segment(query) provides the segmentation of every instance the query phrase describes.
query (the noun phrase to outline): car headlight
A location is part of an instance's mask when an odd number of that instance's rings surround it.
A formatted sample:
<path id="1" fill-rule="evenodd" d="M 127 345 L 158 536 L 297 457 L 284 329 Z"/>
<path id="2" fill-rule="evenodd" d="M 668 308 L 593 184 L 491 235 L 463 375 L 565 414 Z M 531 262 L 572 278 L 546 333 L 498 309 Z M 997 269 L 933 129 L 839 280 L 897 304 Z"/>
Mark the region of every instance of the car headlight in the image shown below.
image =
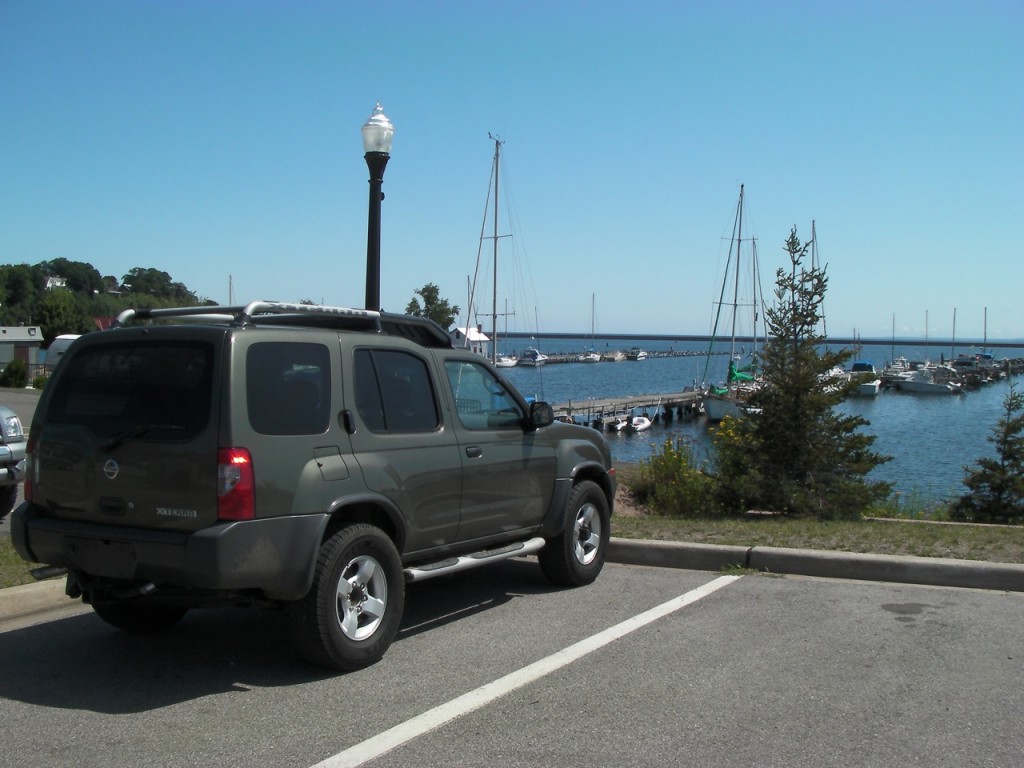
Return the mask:
<path id="1" fill-rule="evenodd" d="M 23 438 L 24 434 L 22 424 L 19 417 L 15 416 L 9 416 L 3 419 L 3 432 L 5 440 L 15 440 Z"/>

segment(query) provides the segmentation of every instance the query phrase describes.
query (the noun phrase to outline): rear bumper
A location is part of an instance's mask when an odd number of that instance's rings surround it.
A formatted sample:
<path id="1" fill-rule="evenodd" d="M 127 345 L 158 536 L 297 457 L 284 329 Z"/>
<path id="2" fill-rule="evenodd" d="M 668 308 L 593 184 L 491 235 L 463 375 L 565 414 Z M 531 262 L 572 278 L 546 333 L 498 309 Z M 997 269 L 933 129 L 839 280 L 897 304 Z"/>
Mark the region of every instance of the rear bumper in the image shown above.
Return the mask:
<path id="1" fill-rule="evenodd" d="M 63 567 L 82 574 L 123 583 L 142 582 L 207 591 L 259 591 L 270 599 L 293 600 L 302 597 L 309 589 L 321 539 L 328 520 L 326 515 L 295 516 L 218 524 L 193 533 L 165 532 L 62 520 L 40 514 L 38 507 L 27 501 L 15 510 L 10 520 L 12 544 L 25 561 Z"/>

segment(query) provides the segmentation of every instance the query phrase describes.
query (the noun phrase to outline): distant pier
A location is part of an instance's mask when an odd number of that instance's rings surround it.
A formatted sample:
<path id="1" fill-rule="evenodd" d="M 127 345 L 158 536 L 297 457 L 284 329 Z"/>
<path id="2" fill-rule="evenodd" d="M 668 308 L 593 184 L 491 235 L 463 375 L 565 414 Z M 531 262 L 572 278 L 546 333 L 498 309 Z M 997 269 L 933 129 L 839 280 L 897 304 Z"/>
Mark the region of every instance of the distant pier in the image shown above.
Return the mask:
<path id="1" fill-rule="evenodd" d="M 601 429 L 614 421 L 617 416 L 645 415 L 653 421 L 671 421 L 675 419 L 688 419 L 698 417 L 700 410 L 701 393 L 693 390 L 687 390 L 682 392 L 669 394 L 652 394 L 613 398 L 596 398 L 573 401 L 553 405 L 556 418 L 563 420 L 570 420 L 576 423 Z"/>

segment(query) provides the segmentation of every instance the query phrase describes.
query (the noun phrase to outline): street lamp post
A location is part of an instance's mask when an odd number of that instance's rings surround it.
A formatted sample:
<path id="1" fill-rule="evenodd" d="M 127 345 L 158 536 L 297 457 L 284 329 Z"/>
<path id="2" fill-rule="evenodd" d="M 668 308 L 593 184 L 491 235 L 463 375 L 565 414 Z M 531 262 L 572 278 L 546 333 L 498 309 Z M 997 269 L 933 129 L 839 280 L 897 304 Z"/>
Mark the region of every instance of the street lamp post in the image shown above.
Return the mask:
<path id="1" fill-rule="evenodd" d="M 367 239 L 367 255 L 365 308 L 369 310 L 380 310 L 380 248 L 382 188 L 383 175 L 390 156 L 394 128 L 391 122 L 385 115 L 379 100 L 369 119 L 362 127 L 362 133 L 365 158 L 369 172 L 369 205 Z"/>

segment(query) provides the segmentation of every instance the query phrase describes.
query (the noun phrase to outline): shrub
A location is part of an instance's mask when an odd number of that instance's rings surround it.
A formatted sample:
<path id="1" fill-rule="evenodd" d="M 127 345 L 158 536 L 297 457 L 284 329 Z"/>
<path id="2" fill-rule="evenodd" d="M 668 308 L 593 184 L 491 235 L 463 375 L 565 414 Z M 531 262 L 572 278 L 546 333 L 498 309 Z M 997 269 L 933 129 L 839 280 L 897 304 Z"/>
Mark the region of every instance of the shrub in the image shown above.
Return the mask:
<path id="1" fill-rule="evenodd" d="M 719 514 L 714 498 L 714 479 L 706 473 L 696 458 L 692 447 L 679 438 L 674 441 L 667 439 L 659 452 L 640 462 L 637 480 L 631 487 L 638 498 L 658 514 L 682 517 L 713 517 Z"/>
<path id="2" fill-rule="evenodd" d="M 14 388 L 23 388 L 26 386 L 28 377 L 27 368 L 24 362 L 19 359 L 14 359 L 6 366 L 0 376 L 0 386 Z"/>

